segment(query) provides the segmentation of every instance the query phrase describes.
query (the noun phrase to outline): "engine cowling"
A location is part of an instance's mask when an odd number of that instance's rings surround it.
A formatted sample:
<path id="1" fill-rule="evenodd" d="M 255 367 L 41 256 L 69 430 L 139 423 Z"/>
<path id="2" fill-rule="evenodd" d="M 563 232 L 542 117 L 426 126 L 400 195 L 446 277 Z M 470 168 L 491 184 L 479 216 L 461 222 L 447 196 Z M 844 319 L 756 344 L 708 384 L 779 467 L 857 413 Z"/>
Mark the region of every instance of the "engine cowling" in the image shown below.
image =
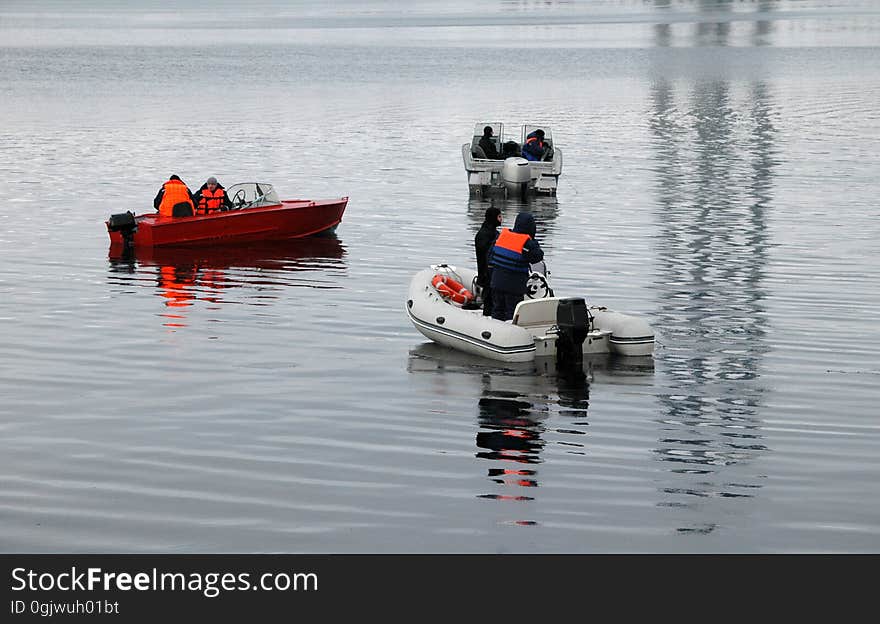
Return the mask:
<path id="1" fill-rule="evenodd" d="M 505 160 L 502 167 L 501 178 L 508 195 L 513 196 L 520 197 L 524 196 L 531 178 L 531 164 L 527 159 L 520 157 L 512 157 Z"/>

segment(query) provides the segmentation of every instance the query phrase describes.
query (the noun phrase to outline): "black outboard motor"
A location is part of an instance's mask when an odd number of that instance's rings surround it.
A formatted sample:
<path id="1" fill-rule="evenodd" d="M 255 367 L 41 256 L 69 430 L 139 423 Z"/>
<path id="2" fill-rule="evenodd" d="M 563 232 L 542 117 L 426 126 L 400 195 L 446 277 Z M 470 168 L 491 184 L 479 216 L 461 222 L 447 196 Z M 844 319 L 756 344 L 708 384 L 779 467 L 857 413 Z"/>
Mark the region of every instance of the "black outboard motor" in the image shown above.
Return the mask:
<path id="1" fill-rule="evenodd" d="M 583 362 L 583 343 L 589 331 L 590 318 L 585 301 L 581 298 L 568 298 L 559 300 L 556 314 L 557 318 L 556 322 L 558 329 L 558 334 L 556 342 L 556 361 L 558 369 L 567 369 L 575 367 L 581 367 Z"/>
<path id="2" fill-rule="evenodd" d="M 125 213 L 113 214 L 108 218 L 108 230 L 112 232 L 120 232 L 122 237 L 124 246 L 127 248 L 133 246 L 133 238 L 134 234 L 137 230 L 137 223 L 134 215 L 130 210 Z"/>

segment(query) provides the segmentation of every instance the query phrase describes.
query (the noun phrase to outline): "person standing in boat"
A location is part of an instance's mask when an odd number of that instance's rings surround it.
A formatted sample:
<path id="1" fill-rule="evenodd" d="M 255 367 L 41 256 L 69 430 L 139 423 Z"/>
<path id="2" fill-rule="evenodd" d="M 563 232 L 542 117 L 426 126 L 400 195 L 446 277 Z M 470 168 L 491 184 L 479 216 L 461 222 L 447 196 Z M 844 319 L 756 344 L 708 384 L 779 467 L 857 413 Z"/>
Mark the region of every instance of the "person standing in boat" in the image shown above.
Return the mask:
<path id="1" fill-rule="evenodd" d="M 493 130 L 492 126 L 488 125 L 484 127 L 483 134 L 478 143 L 478 145 L 482 148 L 487 159 L 502 159 L 492 139 L 493 134 Z"/>
<path id="2" fill-rule="evenodd" d="M 492 268 L 490 285 L 493 299 L 493 318 L 504 321 L 512 319 L 517 304 L 522 301 L 527 289 L 527 284 L 530 273 L 530 265 L 542 261 L 544 254 L 540 246 L 535 239 L 536 227 L 533 215 L 528 212 L 521 212 L 517 215 L 513 229 L 502 228 L 489 253 L 488 264 Z"/>
<path id="3" fill-rule="evenodd" d="M 544 142 L 545 134 L 542 129 L 538 129 L 528 134 L 522 148 L 522 156 L 528 160 L 533 161 L 540 161 L 543 157 L 546 150 L 546 146 Z"/>
<path id="4" fill-rule="evenodd" d="M 493 311 L 493 303 L 491 285 L 491 269 L 488 264 L 488 255 L 498 235 L 497 228 L 502 220 L 501 210 L 493 206 L 486 209 L 483 223 L 475 236 L 474 241 L 477 264 L 477 284 L 482 288 L 483 316 L 490 316 Z"/>
<path id="5" fill-rule="evenodd" d="M 219 184 L 216 177 L 211 176 L 207 180 L 194 195 L 193 199 L 197 215 L 205 215 L 222 210 L 231 210 L 233 206 L 225 191 L 225 188 Z"/>
<path id="6" fill-rule="evenodd" d="M 159 217 L 169 217 L 192 216 L 194 213 L 194 203 L 192 193 L 178 175 L 171 175 L 168 181 L 165 182 L 158 192 L 154 200 L 154 206 L 159 213 Z"/>

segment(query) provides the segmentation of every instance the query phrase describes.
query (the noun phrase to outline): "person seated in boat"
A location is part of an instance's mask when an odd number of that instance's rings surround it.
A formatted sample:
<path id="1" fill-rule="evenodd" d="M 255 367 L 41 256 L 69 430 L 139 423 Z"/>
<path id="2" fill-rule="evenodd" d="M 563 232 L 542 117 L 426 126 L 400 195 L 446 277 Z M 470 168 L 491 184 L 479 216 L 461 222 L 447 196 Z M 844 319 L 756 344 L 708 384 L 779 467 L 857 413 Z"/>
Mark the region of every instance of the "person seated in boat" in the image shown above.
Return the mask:
<path id="1" fill-rule="evenodd" d="M 205 215 L 220 211 L 229 210 L 233 208 L 232 202 L 228 197 L 223 186 L 219 184 L 216 177 L 210 176 L 195 194 L 193 199 L 196 209 L 196 215 Z"/>
<path id="2" fill-rule="evenodd" d="M 482 149 L 487 159 L 500 159 L 502 158 L 497 149 L 495 143 L 492 139 L 493 134 L 493 130 L 492 126 L 488 125 L 484 127 L 483 134 L 478 143 L 479 147 Z"/>
<path id="3" fill-rule="evenodd" d="M 501 210 L 494 206 L 486 209 L 483 222 L 475 236 L 474 241 L 477 264 L 477 283 L 481 288 L 483 304 L 483 315 L 489 317 L 492 313 L 493 303 L 491 287 L 491 269 L 488 264 L 488 255 L 498 235 L 497 228 L 502 221 Z"/>
<path id="4" fill-rule="evenodd" d="M 511 140 L 506 142 L 502 145 L 502 151 L 501 158 L 504 159 L 512 157 L 518 157 L 521 155 L 520 146 L 516 141 Z"/>
<path id="5" fill-rule="evenodd" d="M 530 274 L 530 265 L 542 261 L 544 253 L 536 239 L 536 225 L 533 215 L 528 212 L 521 212 L 517 215 L 513 229 L 502 228 L 489 253 L 488 264 L 492 269 L 490 285 L 492 291 L 493 305 L 492 318 L 504 321 L 512 319 L 517 304 L 522 301 L 527 290 L 527 284 Z"/>
<path id="6" fill-rule="evenodd" d="M 540 161 L 543 157 L 547 147 L 544 142 L 545 134 L 542 129 L 537 129 L 527 135 L 526 140 L 522 147 L 522 156 L 528 160 L 533 161 Z"/>
<path id="7" fill-rule="evenodd" d="M 159 213 L 159 217 L 173 217 L 192 216 L 194 213 L 194 204 L 192 192 L 179 176 L 175 175 L 171 175 L 168 180 L 162 186 L 154 199 L 154 207 Z"/>

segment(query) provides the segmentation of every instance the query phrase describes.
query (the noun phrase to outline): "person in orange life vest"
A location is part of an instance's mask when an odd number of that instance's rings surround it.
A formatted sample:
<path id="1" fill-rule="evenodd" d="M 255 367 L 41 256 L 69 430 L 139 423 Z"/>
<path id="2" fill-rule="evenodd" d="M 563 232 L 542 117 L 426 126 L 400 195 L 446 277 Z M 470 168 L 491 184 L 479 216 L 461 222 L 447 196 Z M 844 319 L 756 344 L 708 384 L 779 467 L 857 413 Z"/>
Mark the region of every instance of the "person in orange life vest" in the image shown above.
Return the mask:
<path id="1" fill-rule="evenodd" d="M 544 255 L 543 251 L 535 239 L 536 227 L 533 215 L 527 212 L 522 212 L 517 215 L 513 229 L 503 228 L 489 252 L 488 263 L 492 270 L 490 286 L 492 290 L 493 305 L 492 318 L 504 321 L 512 319 L 517 304 L 522 300 L 527 288 L 527 284 L 530 273 L 530 265 L 541 261 Z"/>
<path id="2" fill-rule="evenodd" d="M 527 135 L 526 140 L 522 147 L 522 156 L 528 160 L 533 161 L 540 161 L 544 156 L 546 149 L 544 141 L 545 134 L 543 130 L 538 129 Z"/>
<path id="3" fill-rule="evenodd" d="M 154 206 L 159 213 L 160 217 L 193 216 L 195 205 L 193 201 L 193 195 L 185 183 L 176 175 L 171 175 L 168 181 L 164 183 L 154 199 Z"/>
<path id="4" fill-rule="evenodd" d="M 228 210 L 233 208 L 232 204 L 225 191 L 225 188 L 219 184 L 216 178 L 212 176 L 202 186 L 195 194 L 193 200 L 196 207 L 196 215 L 202 215 L 209 214 L 221 210 Z"/>

